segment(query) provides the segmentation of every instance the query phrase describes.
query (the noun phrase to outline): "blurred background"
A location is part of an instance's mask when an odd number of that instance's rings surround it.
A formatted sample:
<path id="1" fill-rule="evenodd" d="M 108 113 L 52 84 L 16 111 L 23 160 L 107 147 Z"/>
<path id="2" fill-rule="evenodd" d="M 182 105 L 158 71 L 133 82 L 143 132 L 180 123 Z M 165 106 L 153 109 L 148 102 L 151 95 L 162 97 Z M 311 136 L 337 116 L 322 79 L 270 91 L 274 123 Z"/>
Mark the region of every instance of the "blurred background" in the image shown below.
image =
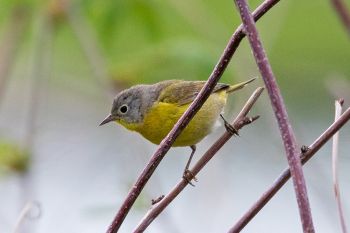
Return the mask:
<path id="1" fill-rule="evenodd" d="M 0 232 L 77 233 L 105 232 L 133 183 L 157 147 L 139 136 L 117 125 L 97 126 L 109 112 L 113 96 L 123 89 L 138 83 L 151 83 L 168 79 L 206 80 L 210 74 L 231 35 L 241 21 L 232 1 L 138 0 L 126 1 L 70 0 L 1 0 L 0 7 Z M 348 36 L 329 2 L 325 0 L 311 1 L 291 0 L 280 2 L 258 22 L 258 29 L 283 95 L 300 146 L 310 144 L 332 123 L 334 116 L 334 100 L 343 96 L 347 107 L 350 101 L 350 45 Z M 240 136 L 228 142 L 219 153 L 198 176 L 199 181 L 194 188 L 189 186 L 151 225 L 148 232 L 226 232 L 271 183 L 287 165 L 280 136 L 268 98 L 265 92 L 254 108 L 252 114 L 259 114 L 261 118 L 241 131 Z M 334 196 L 331 169 L 331 145 L 329 142 L 304 168 L 316 232 L 341 232 Z M 173 148 L 167 155 L 151 179 L 121 228 L 121 232 L 130 232 L 150 207 L 150 200 L 168 192 L 179 180 L 190 152 L 189 148 Z M 302 232 L 292 184 L 289 182 L 242 232 Z M 236 83 L 259 75 L 248 43 L 244 39 L 220 82 Z M 339 150 L 339 176 L 346 220 L 350 223 L 350 175 L 350 124 L 341 130 Z M 261 79 L 231 97 L 225 113 L 227 118 L 232 120 L 255 88 L 264 84 Z M 199 157 L 224 130 L 222 126 L 198 145 L 195 160 Z M 251 0 L 250 5 L 253 10 L 261 1 Z"/>

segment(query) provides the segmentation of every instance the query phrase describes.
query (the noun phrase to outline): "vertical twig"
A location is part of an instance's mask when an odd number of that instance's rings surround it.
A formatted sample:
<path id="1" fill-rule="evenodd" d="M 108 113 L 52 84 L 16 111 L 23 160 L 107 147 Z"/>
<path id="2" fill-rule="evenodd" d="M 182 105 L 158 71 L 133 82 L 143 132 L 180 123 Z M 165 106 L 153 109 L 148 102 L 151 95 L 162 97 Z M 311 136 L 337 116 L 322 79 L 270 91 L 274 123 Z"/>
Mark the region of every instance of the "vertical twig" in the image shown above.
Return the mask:
<path id="1" fill-rule="evenodd" d="M 242 25 L 240 25 L 230 39 L 224 51 L 206 83 L 196 98 L 191 105 L 179 120 L 168 135 L 162 141 L 146 166 L 129 192 L 118 212 L 112 222 L 107 231 L 109 233 L 116 233 L 119 229 L 129 211 L 151 176 L 177 137 L 186 126 L 208 97 L 222 75 L 239 45 L 241 41 L 245 36 Z M 254 17 L 256 21 L 263 16 L 270 9 L 280 1 L 278 0 L 265 0 L 254 12 Z"/>
<path id="2" fill-rule="evenodd" d="M 29 20 L 28 21 L 29 15 L 26 9 L 25 10 L 23 5 L 19 5 L 14 7 L 11 14 L 11 18 L 9 19 L 9 23 L 4 33 L 4 37 L 2 42 L 0 46 L 0 103 L 1 103 L 7 85 L 8 77 L 9 79 L 11 69 L 15 62 L 15 57 L 18 50 L 20 46 L 19 46 Z"/>
<path id="3" fill-rule="evenodd" d="M 35 42 L 34 49 L 33 65 L 32 72 L 30 76 L 31 82 L 31 87 L 29 99 L 29 107 L 27 123 L 26 136 L 25 144 L 28 149 L 32 151 L 33 144 L 33 140 L 35 136 L 36 130 L 36 126 L 38 115 L 40 96 L 42 88 L 41 87 L 44 76 L 48 76 L 50 71 L 51 63 L 51 54 L 52 50 L 51 46 L 52 40 L 52 28 L 51 19 L 46 15 L 44 15 L 39 29 L 37 33 L 38 37 Z"/>
<path id="4" fill-rule="evenodd" d="M 73 31 L 80 45 L 83 52 L 89 63 L 97 84 L 105 90 L 108 90 L 108 81 L 109 75 L 108 75 L 106 62 L 99 46 L 96 36 L 91 29 L 83 17 L 77 4 L 71 3 L 74 1 L 66 0 L 56 0 L 62 2 L 66 7 L 65 11 L 67 18 L 67 20 Z"/>
<path id="5" fill-rule="evenodd" d="M 231 233 L 237 233 L 241 231 L 256 215 L 272 198 L 283 186 L 291 177 L 291 173 L 289 168 L 286 168 L 281 174 L 269 188 L 261 196 L 251 207 L 236 223 L 229 231 Z M 331 126 L 318 137 L 309 147 L 305 147 L 305 151 L 300 153 L 301 160 L 302 164 L 304 164 L 311 159 L 316 152 L 341 128 L 350 120 L 350 108 L 348 108 L 341 116 L 338 120 L 334 122 Z"/>
<path id="6" fill-rule="evenodd" d="M 349 35 L 350 37 L 350 14 L 344 1 L 342 0 L 331 0 L 331 2 L 335 10 L 343 24 Z"/>
<path id="7" fill-rule="evenodd" d="M 333 179 L 334 189 L 337 207 L 338 208 L 338 212 L 340 219 L 342 231 L 343 233 L 347 233 L 347 229 L 343 211 L 342 207 L 342 203 L 340 193 L 339 183 L 338 174 L 338 151 L 339 145 L 338 147 L 339 141 L 339 132 L 338 132 L 333 136 L 332 153 L 332 167 Z M 342 106 L 344 101 L 345 100 L 342 99 L 335 101 L 335 121 L 337 121 L 341 115 L 342 111 Z"/>
<path id="8" fill-rule="evenodd" d="M 302 169 L 302 165 L 299 156 L 296 140 L 290 122 L 289 123 L 287 112 L 278 86 L 272 70 L 257 31 L 253 17 L 251 14 L 246 0 L 235 0 L 239 12 L 254 55 L 257 64 L 266 86 L 280 130 L 288 160 L 289 168 L 290 166 L 295 191 L 299 208 L 300 215 L 304 232 L 309 233 L 314 232 L 311 211 L 309 203 L 305 181 Z"/>
<path id="9" fill-rule="evenodd" d="M 40 93 L 41 95 L 43 77 L 48 75 L 51 64 L 50 65 L 52 48 L 51 47 L 52 38 L 51 23 L 51 19 L 45 15 L 43 15 L 37 33 L 37 37 L 34 43 L 33 60 L 32 70 L 29 78 L 31 79 L 28 114 L 26 125 L 26 133 L 24 143 L 24 145 L 27 149 L 31 153 L 30 160 L 33 160 L 34 155 L 33 151 L 34 147 L 34 138 L 35 140 L 39 109 Z M 22 204 L 26 203 L 31 199 L 34 197 L 34 186 L 32 176 L 32 172 L 29 165 L 29 167 L 26 172 L 21 174 L 21 185 L 22 193 L 21 199 Z M 31 232 L 33 231 L 31 227 L 27 227 L 24 232 Z"/>

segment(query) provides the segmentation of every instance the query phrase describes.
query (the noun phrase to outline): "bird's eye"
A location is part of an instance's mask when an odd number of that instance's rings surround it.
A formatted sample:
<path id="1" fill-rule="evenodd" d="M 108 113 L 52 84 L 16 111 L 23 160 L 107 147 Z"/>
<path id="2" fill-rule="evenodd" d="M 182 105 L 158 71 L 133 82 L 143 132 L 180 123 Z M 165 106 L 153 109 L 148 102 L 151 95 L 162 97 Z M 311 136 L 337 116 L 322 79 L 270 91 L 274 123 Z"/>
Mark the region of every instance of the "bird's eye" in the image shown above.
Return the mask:
<path id="1" fill-rule="evenodd" d="M 122 105 L 119 109 L 120 112 L 124 114 L 128 111 L 128 106 L 124 104 L 125 105 Z"/>

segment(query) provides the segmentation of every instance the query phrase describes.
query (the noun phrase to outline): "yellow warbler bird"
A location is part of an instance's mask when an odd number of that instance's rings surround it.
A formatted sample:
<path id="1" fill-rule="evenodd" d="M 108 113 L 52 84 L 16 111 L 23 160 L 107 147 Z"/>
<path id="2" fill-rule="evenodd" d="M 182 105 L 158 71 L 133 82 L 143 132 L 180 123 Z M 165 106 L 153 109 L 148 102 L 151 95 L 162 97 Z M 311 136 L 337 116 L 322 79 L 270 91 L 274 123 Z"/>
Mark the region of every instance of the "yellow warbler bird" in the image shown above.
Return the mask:
<path id="1" fill-rule="evenodd" d="M 162 140 L 170 131 L 195 98 L 205 83 L 204 81 L 167 80 L 151 85 L 137 85 L 123 91 L 114 98 L 111 113 L 102 121 L 100 126 L 112 121 L 115 121 L 131 131 L 136 131 L 153 143 L 159 144 Z M 179 147 L 190 146 L 192 150 L 190 157 L 185 169 L 184 176 L 188 170 L 189 165 L 196 148 L 195 145 L 210 133 L 225 105 L 228 94 L 242 88 L 247 84 L 255 80 L 253 79 L 234 85 L 222 84 L 220 83 L 216 85 L 212 93 L 202 107 L 178 137 L 172 146 Z"/>

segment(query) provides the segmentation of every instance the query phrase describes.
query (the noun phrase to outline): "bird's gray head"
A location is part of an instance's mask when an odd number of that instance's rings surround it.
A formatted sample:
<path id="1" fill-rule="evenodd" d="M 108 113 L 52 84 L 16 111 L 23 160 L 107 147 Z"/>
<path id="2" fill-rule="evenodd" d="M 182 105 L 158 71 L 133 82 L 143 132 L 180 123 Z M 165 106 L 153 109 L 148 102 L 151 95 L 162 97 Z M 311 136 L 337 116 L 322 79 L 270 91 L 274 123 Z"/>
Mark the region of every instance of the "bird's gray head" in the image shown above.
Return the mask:
<path id="1" fill-rule="evenodd" d="M 141 111 L 142 103 L 142 86 L 135 86 L 131 88 L 123 91 L 117 95 L 114 99 L 112 107 L 111 112 L 101 123 L 100 126 L 112 121 L 116 121 L 127 127 L 127 125 L 141 122 L 143 117 L 142 110 Z"/>

